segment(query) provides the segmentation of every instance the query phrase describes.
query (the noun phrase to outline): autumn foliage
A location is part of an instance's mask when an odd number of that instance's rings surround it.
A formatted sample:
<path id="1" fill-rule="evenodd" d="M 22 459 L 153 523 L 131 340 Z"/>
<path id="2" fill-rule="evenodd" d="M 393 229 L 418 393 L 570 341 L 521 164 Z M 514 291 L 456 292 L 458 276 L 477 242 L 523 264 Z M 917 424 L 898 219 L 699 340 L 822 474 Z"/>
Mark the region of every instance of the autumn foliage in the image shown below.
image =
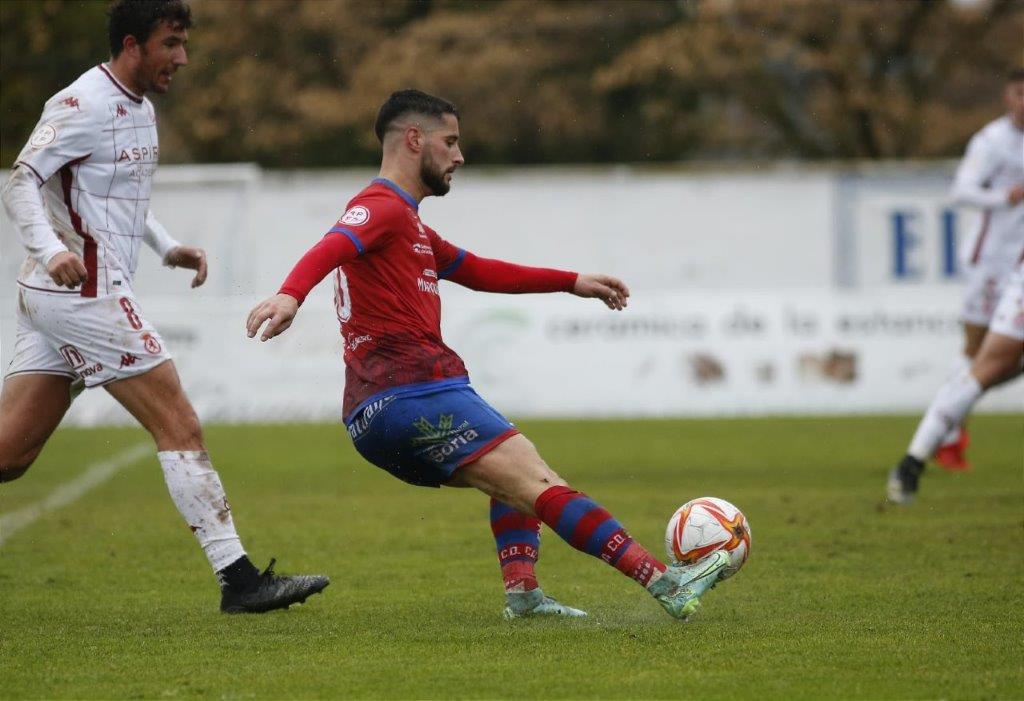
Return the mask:
<path id="1" fill-rule="evenodd" d="M 459 104 L 467 158 L 477 163 L 618 162 L 769 159 L 926 158 L 958 155 L 972 132 L 1000 113 L 999 92 L 1005 73 L 1024 62 L 1024 3 L 1004 0 L 969 2 L 921 1 L 741 0 L 592 2 L 511 0 L 489 2 L 309 0 L 192 0 L 196 22 L 190 43 L 190 63 L 166 98 L 158 98 L 165 161 L 255 161 L 271 167 L 331 167 L 372 164 L 379 157 L 370 125 L 378 106 L 391 90 L 412 86 L 439 94 Z M 45 98 L 106 55 L 103 2 L 2 2 L 2 158 L 9 164 L 29 134 Z"/>

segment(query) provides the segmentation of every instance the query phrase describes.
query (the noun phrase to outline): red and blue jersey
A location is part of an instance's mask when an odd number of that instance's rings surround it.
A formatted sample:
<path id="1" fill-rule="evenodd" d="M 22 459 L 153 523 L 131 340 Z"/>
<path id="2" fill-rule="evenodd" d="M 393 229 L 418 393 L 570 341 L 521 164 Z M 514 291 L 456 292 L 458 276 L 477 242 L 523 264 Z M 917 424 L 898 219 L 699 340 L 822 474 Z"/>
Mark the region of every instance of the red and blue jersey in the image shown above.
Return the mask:
<path id="1" fill-rule="evenodd" d="M 434 390 L 438 383 L 468 384 L 467 371 L 460 357 L 441 338 L 439 281 L 447 278 L 471 289 L 491 292 L 516 293 L 572 291 L 578 275 L 574 272 L 518 265 L 498 260 L 484 259 L 448 243 L 419 219 L 417 201 L 392 181 L 379 177 L 349 202 L 344 214 L 317 245 L 310 249 L 292 270 L 279 291 L 302 302 L 312 288 L 333 271 L 336 309 L 344 342 L 344 356 L 347 367 L 343 414 L 348 418 L 379 394 Z"/>
<path id="2" fill-rule="evenodd" d="M 353 242 L 360 255 L 343 263 L 334 273 L 336 309 L 344 342 L 344 357 L 347 368 L 344 407 L 346 417 L 368 397 L 397 386 L 468 377 L 463 360 L 443 342 L 440 327 L 441 302 L 437 283 L 460 266 L 466 252 L 449 243 L 420 221 L 417 201 L 390 180 L 379 178 L 349 201 L 346 211 L 329 233 L 341 233 Z"/>

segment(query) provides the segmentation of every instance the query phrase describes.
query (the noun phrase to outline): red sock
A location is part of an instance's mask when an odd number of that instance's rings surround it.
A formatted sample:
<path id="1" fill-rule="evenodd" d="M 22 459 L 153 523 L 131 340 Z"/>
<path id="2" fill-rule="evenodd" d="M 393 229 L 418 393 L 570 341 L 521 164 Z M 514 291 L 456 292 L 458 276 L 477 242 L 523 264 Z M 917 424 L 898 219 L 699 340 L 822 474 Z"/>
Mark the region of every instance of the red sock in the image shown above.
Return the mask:
<path id="1" fill-rule="evenodd" d="M 666 572 L 667 566 L 651 555 L 644 547 L 633 541 L 614 566 L 621 572 L 646 587 L 651 583 L 652 579 L 656 579 L 655 574 Z"/>
<path id="2" fill-rule="evenodd" d="M 587 496 L 568 487 L 556 486 L 548 489 L 539 496 L 535 503 L 535 510 L 542 521 L 554 530 L 567 542 L 575 548 L 604 560 L 645 587 L 668 568 L 632 539 L 618 521 L 608 512 Z"/>
<path id="3" fill-rule="evenodd" d="M 536 518 L 522 513 L 503 503 L 492 498 L 490 509 L 491 528 L 495 539 L 506 592 L 529 591 L 537 588 L 538 584 L 535 572 L 535 565 L 539 555 L 539 542 L 540 521 Z"/>

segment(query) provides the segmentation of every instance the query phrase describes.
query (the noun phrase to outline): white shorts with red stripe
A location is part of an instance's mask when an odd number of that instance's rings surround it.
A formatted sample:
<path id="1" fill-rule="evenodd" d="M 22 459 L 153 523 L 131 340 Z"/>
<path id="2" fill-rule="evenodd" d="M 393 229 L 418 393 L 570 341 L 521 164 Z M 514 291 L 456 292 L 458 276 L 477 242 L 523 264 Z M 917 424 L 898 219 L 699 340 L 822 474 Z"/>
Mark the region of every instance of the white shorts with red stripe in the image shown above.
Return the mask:
<path id="1" fill-rule="evenodd" d="M 7 377 L 23 374 L 42 374 L 59 375 L 82 381 L 86 387 L 95 387 L 117 380 L 142 374 L 171 358 L 156 330 L 143 316 L 136 300 L 129 294 L 83 297 L 76 292 L 60 293 L 31 289 L 19 284 L 17 318 L 17 333 L 12 360 L 6 373 Z"/>
<path id="2" fill-rule="evenodd" d="M 989 326 L 989 331 L 998 334 L 1019 340 L 1024 342 L 1024 269 L 1020 269 L 1007 279 L 1001 296 Z"/>
<path id="3" fill-rule="evenodd" d="M 961 319 L 966 324 L 983 327 L 988 327 L 995 311 L 1008 278 L 1012 273 L 1012 267 L 1008 272 L 1003 265 L 999 269 L 992 266 L 979 264 L 968 267 L 965 272 L 966 284 Z"/>

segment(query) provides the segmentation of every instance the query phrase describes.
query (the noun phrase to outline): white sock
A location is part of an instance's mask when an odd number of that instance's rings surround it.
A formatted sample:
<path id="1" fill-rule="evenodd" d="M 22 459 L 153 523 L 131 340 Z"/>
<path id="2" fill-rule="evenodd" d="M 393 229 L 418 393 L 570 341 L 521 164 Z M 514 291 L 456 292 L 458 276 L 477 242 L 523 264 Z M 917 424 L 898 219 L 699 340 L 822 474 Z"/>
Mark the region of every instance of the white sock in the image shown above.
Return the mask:
<path id="1" fill-rule="evenodd" d="M 219 477 L 212 464 L 206 451 L 162 451 L 157 453 L 172 500 L 198 540 L 215 572 L 219 571 L 246 554 L 235 530 L 228 503 Z"/>
<path id="2" fill-rule="evenodd" d="M 965 370 L 969 370 L 973 360 L 964 354 L 958 354 L 957 358 L 953 363 L 946 379 L 947 382 L 952 380 L 962 374 Z M 960 439 L 962 427 L 958 424 L 945 433 L 939 444 L 941 446 L 952 445 L 957 443 Z"/>
<path id="3" fill-rule="evenodd" d="M 969 371 L 965 370 L 947 381 L 939 390 L 921 421 L 908 448 L 908 454 L 923 462 L 930 459 L 940 444 L 944 435 L 953 427 L 959 427 L 983 392 L 981 386 Z"/>

